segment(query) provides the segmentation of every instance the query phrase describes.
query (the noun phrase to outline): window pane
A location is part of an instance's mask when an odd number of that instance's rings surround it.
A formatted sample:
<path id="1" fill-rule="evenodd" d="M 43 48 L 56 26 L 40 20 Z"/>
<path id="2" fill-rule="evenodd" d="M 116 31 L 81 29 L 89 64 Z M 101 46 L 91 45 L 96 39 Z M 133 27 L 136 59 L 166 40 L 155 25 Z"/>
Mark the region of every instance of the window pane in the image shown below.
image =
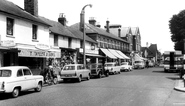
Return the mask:
<path id="1" fill-rule="evenodd" d="M 8 18 L 7 19 L 7 35 L 13 35 L 13 31 L 14 19 Z"/>
<path id="2" fill-rule="evenodd" d="M 31 75 L 31 74 L 30 70 L 26 69 L 23 69 L 24 75 Z"/>
<path id="3" fill-rule="evenodd" d="M 23 76 L 22 70 L 20 70 L 22 69 L 18 70 L 17 75 L 17 77 Z"/>
<path id="4" fill-rule="evenodd" d="M 11 75 L 11 70 L 0 70 L 0 77 L 10 77 Z"/>
<path id="5" fill-rule="evenodd" d="M 32 34 L 32 39 L 37 39 L 37 26 L 36 25 L 32 25 L 32 32 L 33 36 Z"/>

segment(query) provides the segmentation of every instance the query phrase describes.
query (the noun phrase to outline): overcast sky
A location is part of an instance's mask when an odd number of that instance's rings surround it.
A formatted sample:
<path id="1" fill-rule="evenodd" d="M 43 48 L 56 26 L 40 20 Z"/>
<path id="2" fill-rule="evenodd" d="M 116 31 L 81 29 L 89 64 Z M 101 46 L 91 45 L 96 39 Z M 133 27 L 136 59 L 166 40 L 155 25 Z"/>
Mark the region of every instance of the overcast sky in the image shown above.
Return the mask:
<path id="1" fill-rule="evenodd" d="M 110 22 L 110 24 L 121 24 L 123 28 L 124 27 L 139 27 L 141 36 L 141 44 L 143 47 L 146 46 L 146 42 L 154 44 L 157 44 L 159 50 L 162 52 L 169 50 L 174 50 L 174 45 L 172 41 L 170 36 L 171 36 L 169 28 L 169 21 L 174 14 L 178 14 L 180 11 L 185 9 L 185 0 L 38 0 L 39 6 L 39 15 L 55 21 L 57 21 L 60 13 L 64 13 L 66 16 L 68 22 L 67 25 L 69 26 L 73 24 L 78 23 L 80 20 L 80 13 L 83 7 L 87 4 L 92 4 L 93 6 L 92 8 L 88 7 L 85 8 L 85 19 L 88 24 L 88 21 L 89 17 L 95 17 L 97 22 L 101 23 L 102 29 L 106 22 L 107 18 Z M 11 1 L 21 7 L 24 8 L 24 0 L 9 0 L 7 1 Z"/>

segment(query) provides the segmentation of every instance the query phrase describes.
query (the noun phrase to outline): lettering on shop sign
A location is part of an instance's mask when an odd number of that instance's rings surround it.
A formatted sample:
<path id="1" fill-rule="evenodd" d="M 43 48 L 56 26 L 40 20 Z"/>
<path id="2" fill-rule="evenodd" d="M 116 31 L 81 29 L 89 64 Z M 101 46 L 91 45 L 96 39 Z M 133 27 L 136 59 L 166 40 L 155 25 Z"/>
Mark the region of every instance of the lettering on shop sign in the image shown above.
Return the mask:
<path id="1" fill-rule="evenodd" d="M 45 44 L 40 44 L 40 43 L 35 46 L 37 49 L 45 50 L 49 50 L 50 48 L 50 46 Z"/>
<path id="2" fill-rule="evenodd" d="M 55 52 L 42 51 L 32 50 L 25 49 L 21 49 L 18 55 L 22 57 L 42 57 L 51 58 L 55 58 L 56 57 Z"/>
<path id="3" fill-rule="evenodd" d="M 1 46 L 9 47 L 14 46 L 15 46 L 15 44 L 14 40 L 2 40 L 1 42 Z"/>

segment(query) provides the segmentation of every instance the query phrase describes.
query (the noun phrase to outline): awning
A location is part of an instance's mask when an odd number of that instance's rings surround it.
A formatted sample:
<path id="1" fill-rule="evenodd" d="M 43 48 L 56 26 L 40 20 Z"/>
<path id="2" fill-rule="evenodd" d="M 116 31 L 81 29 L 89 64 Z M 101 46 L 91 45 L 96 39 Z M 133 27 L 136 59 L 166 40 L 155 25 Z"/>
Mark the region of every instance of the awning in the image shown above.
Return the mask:
<path id="1" fill-rule="evenodd" d="M 125 59 L 130 59 L 130 58 L 120 51 L 118 50 L 115 51 Z"/>
<path id="2" fill-rule="evenodd" d="M 137 54 L 136 53 L 134 59 L 137 60 L 148 60 L 142 57 Z"/>
<path id="3" fill-rule="evenodd" d="M 116 57 L 112 54 L 106 49 L 100 48 L 100 49 L 104 54 L 110 58 L 115 59 L 117 59 L 117 57 Z"/>
<path id="4" fill-rule="evenodd" d="M 108 49 L 112 54 L 118 58 L 123 59 L 124 59 L 124 57 L 117 53 L 116 50 L 110 49 Z"/>
<path id="5" fill-rule="evenodd" d="M 87 56 L 96 57 L 103 58 L 104 56 L 97 54 L 86 53 L 85 55 Z"/>

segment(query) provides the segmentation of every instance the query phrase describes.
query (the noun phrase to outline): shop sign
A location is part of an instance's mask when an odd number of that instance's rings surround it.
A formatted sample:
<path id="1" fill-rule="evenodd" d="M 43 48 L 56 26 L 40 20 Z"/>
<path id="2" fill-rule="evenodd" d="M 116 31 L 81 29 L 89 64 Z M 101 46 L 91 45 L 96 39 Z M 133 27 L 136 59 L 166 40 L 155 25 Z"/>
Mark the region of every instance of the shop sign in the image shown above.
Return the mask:
<path id="1" fill-rule="evenodd" d="M 1 46 L 10 47 L 15 46 L 15 44 L 14 40 L 2 40 L 1 42 Z"/>
<path id="2" fill-rule="evenodd" d="M 49 50 L 50 48 L 50 46 L 45 44 L 40 44 L 40 43 L 35 46 L 37 49 L 45 50 Z"/>
<path id="3" fill-rule="evenodd" d="M 61 56 L 60 57 L 60 52 L 48 51 L 44 51 L 34 50 L 24 49 L 20 49 L 20 51 L 18 55 L 18 56 L 23 57 L 36 57 L 51 58 L 60 58 Z"/>
<path id="4" fill-rule="evenodd" d="M 99 54 L 98 51 L 99 50 L 95 50 L 85 49 L 85 53 L 94 54 Z M 82 50 L 80 47 L 79 52 L 83 53 L 83 48 Z"/>

